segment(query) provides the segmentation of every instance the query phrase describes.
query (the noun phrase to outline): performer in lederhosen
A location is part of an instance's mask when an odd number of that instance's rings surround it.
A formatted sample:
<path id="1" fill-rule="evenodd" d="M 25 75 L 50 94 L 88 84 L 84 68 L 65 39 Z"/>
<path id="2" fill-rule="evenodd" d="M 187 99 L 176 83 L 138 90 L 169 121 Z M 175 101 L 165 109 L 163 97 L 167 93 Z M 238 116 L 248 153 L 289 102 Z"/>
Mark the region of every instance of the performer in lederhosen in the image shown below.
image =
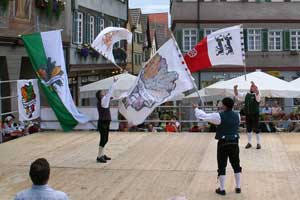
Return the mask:
<path id="1" fill-rule="evenodd" d="M 250 91 L 246 93 L 238 92 L 237 88 L 239 87 L 235 84 L 234 89 L 235 97 L 239 100 L 245 99 L 245 105 L 243 109 L 243 111 L 246 117 L 246 127 L 247 131 L 248 141 L 247 145 L 244 147 L 247 149 L 252 147 L 251 141 L 252 137 L 252 131 L 256 133 L 257 146 L 256 149 L 261 149 L 261 143 L 259 127 L 259 106 L 261 98 L 259 92 L 258 88 L 253 81 L 252 83 L 251 81 Z"/>
<path id="2" fill-rule="evenodd" d="M 116 81 L 117 81 L 114 76 L 114 81 L 111 87 L 107 93 L 105 91 L 101 90 L 100 90 L 96 93 L 96 97 L 98 101 L 97 103 L 97 107 L 99 116 L 98 121 L 98 130 L 100 134 L 100 138 L 98 154 L 96 161 L 101 163 L 105 163 L 108 161 L 106 160 L 111 160 L 111 158 L 104 154 L 104 148 L 109 138 L 109 130 L 111 119 L 111 115 L 109 105 L 112 98 L 113 93 Z"/>
<path id="3" fill-rule="evenodd" d="M 215 192 L 220 195 L 226 195 L 225 186 L 226 169 L 228 157 L 234 172 L 236 185 L 235 190 L 236 193 L 241 193 L 241 173 L 242 169 L 240 165 L 239 152 L 239 144 L 238 146 L 239 138 L 239 132 L 240 116 L 232 110 L 234 103 L 233 99 L 227 97 L 222 100 L 223 107 L 222 112 L 218 113 L 211 113 L 207 114 L 202 110 L 198 108 L 196 104 L 192 104 L 194 109 L 196 118 L 212 123 L 217 125 L 217 129 L 215 139 L 218 140 L 217 149 L 218 178 L 220 186 L 216 190 Z"/>

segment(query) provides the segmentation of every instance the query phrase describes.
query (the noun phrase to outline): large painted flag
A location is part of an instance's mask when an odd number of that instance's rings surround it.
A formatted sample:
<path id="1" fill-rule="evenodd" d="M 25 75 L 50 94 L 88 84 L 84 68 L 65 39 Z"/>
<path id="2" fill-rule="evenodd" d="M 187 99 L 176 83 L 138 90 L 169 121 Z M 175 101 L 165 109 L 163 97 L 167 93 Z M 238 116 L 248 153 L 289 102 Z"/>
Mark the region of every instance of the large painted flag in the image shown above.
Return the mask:
<path id="1" fill-rule="evenodd" d="M 201 41 L 191 50 L 184 56 L 184 58 L 191 72 L 194 72 L 209 68 L 213 66 L 224 65 L 232 65 L 245 66 L 245 59 L 243 34 L 243 30 L 241 25 L 237 25 L 219 30 L 211 33 Z"/>
<path id="2" fill-rule="evenodd" d="M 112 62 L 114 64 L 116 64 L 115 61 L 113 54 L 113 45 L 121 40 L 127 40 L 128 43 L 131 43 L 132 37 L 132 33 L 126 29 L 125 28 L 115 27 L 108 27 L 106 28 L 100 32 L 93 42 L 91 46 L 93 48 L 106 58 Z"/>
<path id="3" fill-rule="evenodd" d="M 23 35 L 22 37 L 26 49 L 34 69 L 38 77 L 41 86 L 47 98 L 49 104 L 52 108 L 56 115 L 64 131 L 69 131 L 73 129 L 78 123 L 86 123 L 88 120 L 88 118 L 80 113 L 78 111 L 74 103 L 69 89 L 67 73 L 65 63 L 60 30 L 53 31 L 36 33 L 27 35 Z"/>
<path id="4" fill-rule="evenodd" d="M 19 121 L 30 121 L 36 119 L 40 117 L 40 96 L 38 84 L 37 79 L 32 79 L 28 80 L 18 80 L 17 83 L 18 104 L 19 117 Z"/>
<path id="5" fill-rule="evenodd" d="M 184 92 L 193 88 L 194 84 L 189 71 L 184 61 L 180 51 L 174 39 L 169 39 L 143 67 L 140 72 L 135 82 L 129 91 L 121 96 L 119 103 L 119 111 L 128 121 L 134 125 L 137 125 L 143 123 L 147 116 L 158 106 L 163 103 Z"/>

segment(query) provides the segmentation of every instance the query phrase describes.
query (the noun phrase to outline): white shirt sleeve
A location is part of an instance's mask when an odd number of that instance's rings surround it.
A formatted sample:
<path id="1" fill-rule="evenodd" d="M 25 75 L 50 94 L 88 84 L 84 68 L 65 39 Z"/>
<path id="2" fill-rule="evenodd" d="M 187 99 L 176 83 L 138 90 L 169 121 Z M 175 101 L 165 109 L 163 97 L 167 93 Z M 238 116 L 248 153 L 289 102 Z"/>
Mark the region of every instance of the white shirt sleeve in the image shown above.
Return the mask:
<path id="1" fill-rule="evenodd" d="M 210 113 L 208 114 L 203 111 L 203 110 L 196 108 L 195 109 L 195 117 L 198 119 L 200 119 L 204 121 L 209 122 L 213 124 L 217 125 L 221 124 L 221 118 L 219 113 Z"/>
<path id="2" fill-rule="evenodd" d="M 105 96 L 103 96 L 101 102 L 101 106 L 104 108 L 108 108 L 109 106 L 110 100 L 112 96 L 113 92 L 115 88 L 116 82 L 114 82 Z"/>
<path id="3" fill-rule="evenodd" d="M 239 101 L 243 101 L 247 93 L 248 92 L 238 92 L 238 95 L 235 95 L 235 98 Z"/>

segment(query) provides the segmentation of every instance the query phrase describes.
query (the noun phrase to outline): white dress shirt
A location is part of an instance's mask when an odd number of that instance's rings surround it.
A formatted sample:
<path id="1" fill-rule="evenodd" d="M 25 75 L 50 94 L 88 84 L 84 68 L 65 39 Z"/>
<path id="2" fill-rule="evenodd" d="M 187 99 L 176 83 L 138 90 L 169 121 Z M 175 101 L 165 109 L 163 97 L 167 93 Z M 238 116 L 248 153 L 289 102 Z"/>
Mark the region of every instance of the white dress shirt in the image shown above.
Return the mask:
<path id="1" fill-rule="evenodd" d="M 195 116 L 196 118 L 204 121 L 209 122 L 216 125 L 220 125 L 221 123 L 221 117 L 219 113 L 218 112 L 210 113 L 209 114 L 198 108 L 195 108 Z M 240 122 L 240 116 L 238 113 L 239 119 Z"/>
<path id="2" fill-rule="evenodd" d="M 195 115 L 197 119 L 200 119 L 204 121 L 209 122 L 216 125 L 220 125 L 221 123 L 221 118 L 219 113 L 213 112 L 215 113 L 210 113 L 208 114 L 206 113 L 202 110 L 198 108 L 195 108 Z"/>
<path id="3" fill-rule="evenodd" d="M 116 82 L 113 82 L 113 83 L 109 90 L 106 94 L 106 95 L 102 97 L 101 102 L 101 106 L 104 108 L 109 108 L 109 106 L 110 100 L 113 94 L 114 88 L 115 90 Z"/>

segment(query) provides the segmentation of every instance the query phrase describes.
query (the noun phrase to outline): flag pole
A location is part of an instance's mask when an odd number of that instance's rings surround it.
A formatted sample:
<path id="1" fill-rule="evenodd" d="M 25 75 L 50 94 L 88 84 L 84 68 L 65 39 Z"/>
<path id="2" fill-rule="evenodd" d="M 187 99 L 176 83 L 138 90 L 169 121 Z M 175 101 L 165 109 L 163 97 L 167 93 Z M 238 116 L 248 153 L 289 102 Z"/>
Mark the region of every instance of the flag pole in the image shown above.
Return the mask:
<path id="1" fill-rule="evenodd" d="M 195 83 L 194 79 L 191 74 L 190 70 L 186 67 L 185 69 L 187 72 L 189 76 L 190 80 L 193 84 L 194 88 L 195 89 L 198 96 L 200 100 L 200 103 L 202 107 L 204 106 L 204 102 L 201 96 Z M 180 56 L 183 60 L 181 61 L 184 62 L 185 66 L 186 64 L 184 58 L 182 54 L 174 36 L 172 32 L 171 35 L 171 36 L 179 54 L 179 58 Z"/>
<path id="2" fill-rule="evenodd" d="M 241 23 L 241 28 L 240 32 L 242 45 L 242 53 L 243 61 L 244 69 L 244 73 L 245 81 L 247 81 L 247 78 L 246 73 L 247 75 L 246 66 L 245 51 L 245 39 L 246 39 L 248 38 L 244 38 L 244 34 L 243 31 L 244 33 L 243 29 L 243 25 Z"/>

